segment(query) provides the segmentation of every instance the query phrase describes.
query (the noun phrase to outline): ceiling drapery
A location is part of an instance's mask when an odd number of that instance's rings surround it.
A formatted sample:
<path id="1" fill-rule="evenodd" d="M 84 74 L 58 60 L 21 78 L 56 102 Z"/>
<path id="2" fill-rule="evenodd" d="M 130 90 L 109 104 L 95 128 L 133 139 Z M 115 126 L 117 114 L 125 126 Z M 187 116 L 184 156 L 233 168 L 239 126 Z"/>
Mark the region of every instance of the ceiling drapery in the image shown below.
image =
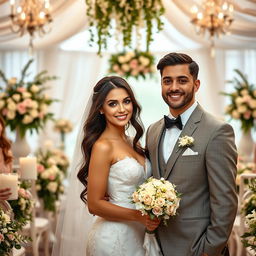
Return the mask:
<path id="1" fill-rule="evenodd" d="M 61 42 L 79 32 L 87 27 L 87 21 L 84 0 L 51 0 L 53 21 L 52 26 L 52 31 L 48 34 L 41 38 L 36 35 L 34 42 L 36 49 L 41 49 Z M 231 27 L 231 34 L 223 37 L 215 41 L 216 47 L 225 48 L 256 48 L 256 2 L 253 0 L 233 0 L 234 6 L 235 7 L 234 16 L 235 20 Z M 203 37 L 196 34 L 193 26 L 190 22 L 190 9 L 195 3 L 200 4 L 201 0 L 163 0 L 163 3 L 166 9 L 165 15 L 168 21 L 180 32 L 187 37 L 204 46 L 209 46 L 209 41 L 208 36 Z M 20 37 L 16 34 L 12 33 L 10 28 L 11 22 L 9 17 L 10 11 L 9 0 L 0 0 L 0 49 L 23 49 L 27 48 L 29 40 L 28 35 Z"/>

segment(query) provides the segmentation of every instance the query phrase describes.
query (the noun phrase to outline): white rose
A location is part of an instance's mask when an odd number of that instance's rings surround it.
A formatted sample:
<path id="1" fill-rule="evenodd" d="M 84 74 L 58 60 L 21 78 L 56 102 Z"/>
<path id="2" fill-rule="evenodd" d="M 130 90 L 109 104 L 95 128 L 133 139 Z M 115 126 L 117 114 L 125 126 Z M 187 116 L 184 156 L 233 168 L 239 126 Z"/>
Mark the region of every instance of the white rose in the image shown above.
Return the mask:
<path id="1" fill-rule="evenodd" d="M 1 100 L 0 101 L 0 109 L 2 109 L 4 107 L 5 103 L 5 101 Z"/>
<path id="2" fill-rule="evenodd" d="M 240 117 L 240 115 L 238 111 L 237 110 L 233 110 L 231 114 L 232 118 L 237 119 L 241 118 Z"/>
<path id="3" fill-rule="evenodd" d="M 235 99 L 235 103 L 238 105 L 241 105 L 243 102 L 243 98 L 242 97 L 238 97 Z"/>
<path id="4" fill-rule="evenodd" d="M 31 107 L 35 109 L 37 109 L 39 105 L 38 104 L 37 102 L 33 100 L 31 103 Z"/>
<path id="5" fill-rule="evenodd" d="M 163 198 L 159 198 L 155 200 L 155 204 L 156 206 L 160 206 L 161 207 L 165 205 L 165 200 Z"/>
<path id="6" fill-rule="evenodd" d="M 128 72 L 130 70 L 130 66 L 127 64 L 123 64 L 122 63 L 121 68 L 124 72 Z"/>
<path id="7" fill-rule="evenodd" d="M 23 92 L 22 95 L 23 99 L 30 98 L 31 98 L 31 93 L 27 92 Z"/>
<path id="8" fill-rule="evenodd" d="M 125 55 L 129 56 L 130 59 L 134 57 L 135 55 L 135 53 L 133 52 L 127 52 L 127 54 Z"/>
<path id="9" fill-rule="evenodd" d="M 7 115 L 7 119 L 12 120 L 14 119 L 16 115 L 15 111 L 8 111 L 6 117 Z"/>
<path id="10" fill-rule="evenodd" d="M 16 105 L 13 101 L 9 101 L 7 105 L 7 108 L 12 111 L 15 111 L 17 107 Z"/>
<path id="11" fill-rule="evenodd" d="M 44 104 L 40 105 L 40 107 L 41 111 L 46 112 L 48 108 L 49 107 L 45 104 Z"/>
<path id="12" fill-rule="evenodd" d="M 31 117 L 36 118 L 38 117 L 38 111 L 35 109 L 34 109 L 29 112 L 29 113 Z"/>
<path id="13" fill-rule="evenodd" d="M 256 100 L 253 100 L 253 99 L 249 101 L 249 105 L 252 109 L 256 109 Z"/>
<path id="14" fill-rule="evenodd" d="M 238 107 L 237 111 L 242 114 L 243 112 L 244 114 L 247 110 L 247 107 L 244 105 L 242 105 Z"/>
<path id="15" fill-rule="evenodd" d="M 151 205 L 152 199 L 152 197 L 148 194 L 146 194 L 143 198 L 144 203 L 147 205 Z"/>
<path id="16" fill-rule="evenodd" d="M 40 175 L 42 179 L 48 179 L 49 177 L 49 171 L 45 170 L 46 171 L 43 171 Z"/>
<path id="17" fill-rule="evenodd" d="M 163 212 L 161 207 L 156 206 L 156 208 L 155 206 L 152 210 L 153 214 L 157 216 L 157 217 L 161 215 L 162 215 Z"/>
<path id="18" fill-rule="evenodd" d="M 32 85 L 30 89 L 31 92 L 36 93 L 39 91 L 39 87 L 35 85 Z"/>
<path id="19" fill-rule="evenodd" d="M 119 56 L 118 59 L 119 64 L 120 63 L 124 63 L 125 61 L 125 60 L 124 56 Z"/>
<path id="20" fill-rule="evenodd" d="M 20 94 L 15 94 L 11 97 L 17 102 L 19 102 L 21 97 Z"/>
<path id="21" fill-rule="evenodd" d="M 47 165 L 48 163 L 51 167 L 51 165 L 56 165 L 56 162 L 54 158 L 50 157 L 47 161 Z"/>
<path id="22" fill-rule="evenodd" d="M 36 190 L 39 191 L 41 190 L 41 185 L 37 184 L 36 186 Z"/>
<path id="23" fill-rule="evenodd" d="M 23 124 L 27 124 L 31 123 L 34 119 L 33 117 L 29 115 L 25 115 L 25 116 L 22 121 Z"/>
<path id="24" fill-rule="evenodd" d="M 8 82 L 9 85 L 15 85 L 17 81 L 17 78 L 15 77 L 13 77 L 9 79 Z"/>
<path id="25" fill-rule="evenodd" d="M 58 187 L 58 184 L 55 182 L 51 182 L 47 185 L 47 189 L 52 192 L 55 193 Z"/>
<path id="26" fill-rule="evenodd" d="M 240 93 L 242 94 L 240 95 L 244 95 L 242 96 L 248 95 L 248 90 L 247 89 L 243 89 Z"/>

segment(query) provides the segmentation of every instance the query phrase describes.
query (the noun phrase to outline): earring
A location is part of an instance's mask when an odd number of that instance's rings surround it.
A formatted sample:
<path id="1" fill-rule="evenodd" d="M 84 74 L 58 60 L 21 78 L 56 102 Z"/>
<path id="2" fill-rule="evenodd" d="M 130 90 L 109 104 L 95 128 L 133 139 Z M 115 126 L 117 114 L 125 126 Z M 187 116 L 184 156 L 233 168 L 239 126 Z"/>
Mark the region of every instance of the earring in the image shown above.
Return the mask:
<path id="1" fill-rule="evenodd" d="M 101 110 L 100 113 L 102 116 L 104 114 Z"/>

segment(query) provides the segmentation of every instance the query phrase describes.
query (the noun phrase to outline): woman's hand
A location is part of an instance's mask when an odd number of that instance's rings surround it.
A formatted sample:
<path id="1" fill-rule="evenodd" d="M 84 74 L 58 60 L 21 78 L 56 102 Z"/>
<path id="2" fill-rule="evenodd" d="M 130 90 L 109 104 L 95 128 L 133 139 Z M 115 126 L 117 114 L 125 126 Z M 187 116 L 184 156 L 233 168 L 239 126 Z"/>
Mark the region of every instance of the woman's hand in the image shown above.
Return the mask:
<path id="1" fill-rule="evenodd" d="M 146 227 L 148 231 L 154 231 L 159 225 L 161 221 L 156 217 L 153 219 L 151 219 L 149 215 L 143 215 L 145 216 L 141 216 L 141 223 Z"/>
<path id="2" fill-rule="evenodd" d="M 8 200 L 8 199 L 11 195 L 13 193 L 10 193 L 10 188 L 6 188 L 4 189 L 0 189 L 0 200 Z"/>

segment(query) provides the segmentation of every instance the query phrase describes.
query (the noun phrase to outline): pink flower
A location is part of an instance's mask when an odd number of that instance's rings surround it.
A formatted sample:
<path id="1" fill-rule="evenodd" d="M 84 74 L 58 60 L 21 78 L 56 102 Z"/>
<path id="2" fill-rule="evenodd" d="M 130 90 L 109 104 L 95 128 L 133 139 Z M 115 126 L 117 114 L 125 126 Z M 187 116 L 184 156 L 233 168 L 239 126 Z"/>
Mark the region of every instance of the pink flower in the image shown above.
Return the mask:
<path id="1" fill-rule="evenodd" d="M 49 180 L 53 181 L 54 179 L 55 181 L 55 175 L 50 175 L 49 178 Z"/>
<path id="2" fill-rule="evenodd" d="M 17 107 L 18 112 L 22 115 L 26 113 L 26 104 L 25 106 L 24 102 L 20 103 L 19 104 L 18 102 Z"/>
<path id="3" fill-rule="evenodd" d="M 14 240 L 14 235 L 12 234 L 8 234 L 7 236 L 11 241 Z"/>
<path id="4" fill-rule="evenodd" d="M 30 99 L 25 99 L 23 102 L 26 107 L 31 107 L 32 105 L 32 100 Z"/>
<path id="5" fill-rule="evenodd" d="M 251 115 L 251 111 L 250 110 L 246 111 L 243 115 L 244 119 L 248 120 L 249 118 L 250 120 Z"/>
<path id="6" fill-rule="evenodd" d="M 20 188 L 19 191 L 18 191 L 20 196 L 25 197 L 26 197 L 26 192 L 24 188 Z"/>
<path id="7" fill-rule="evenodd" d="M 8 111 L 7 107 L 6 109 L 5 107 L 2 111 L 2 115 L 5 116 L 7 115 Z"/>
<path id="8" fill-rule="evenodd" d="M 38 115 L 39 118 L 42 119 L 44 118 L 45 114 L 44 112 L 39 112 Z"/>
<path id="9" fill-rule="evenodd" d="M 21 93 L 26 91 L 27 90 L 23 87 L 19 87 L 18 86 L 17 91 Z"/>
<path id="10" fill-rule="evenodd" d="M 43 165 L 39 164 L 38 163 L 37 168 L 38 173 L 42 173 L 45 169 Z"/>
<path id="11" fill-rule="evenodd" d="M 134 59 L 130 61 L 130 65 L 131 69 L 133 69 L 137 68 L 138 64 L 138 61 L 135 59 Z"/>
<path id="12" fill-rule="evenodd" d="M 0 233 L 0 242 L 4 240 L 4 236 Z"/>

